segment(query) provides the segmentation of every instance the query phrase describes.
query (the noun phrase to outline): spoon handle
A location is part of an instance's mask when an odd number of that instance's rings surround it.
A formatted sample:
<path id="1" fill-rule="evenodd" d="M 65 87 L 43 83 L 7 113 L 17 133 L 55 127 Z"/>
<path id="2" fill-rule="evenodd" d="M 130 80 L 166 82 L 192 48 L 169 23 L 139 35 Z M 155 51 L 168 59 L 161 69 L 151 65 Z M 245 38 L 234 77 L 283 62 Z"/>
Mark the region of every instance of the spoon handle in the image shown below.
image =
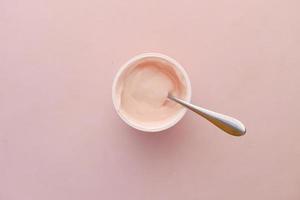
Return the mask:
<path id="1" fill-rule="evenodd" d="M 246 129 L 244 125 L 238 120 L 232 117 L 228 116 L 208 110 L 204 108 L 199 107 L 185 101 L 177 98 L 173 96 L 169 95 L 168 98 L 176 102 L 189 109 L 203 117 L 209 121 L 213 124 L 229 134 L 235 136 L 241 136 L 245 134 L 246 133 Z"/>

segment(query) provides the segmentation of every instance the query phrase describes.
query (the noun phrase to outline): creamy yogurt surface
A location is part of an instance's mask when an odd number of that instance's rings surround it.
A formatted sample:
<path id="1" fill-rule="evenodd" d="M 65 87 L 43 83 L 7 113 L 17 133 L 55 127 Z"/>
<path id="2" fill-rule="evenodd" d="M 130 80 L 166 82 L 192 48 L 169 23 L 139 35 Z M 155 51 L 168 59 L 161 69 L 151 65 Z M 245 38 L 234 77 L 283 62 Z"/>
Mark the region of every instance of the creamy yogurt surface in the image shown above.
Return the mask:
<path id="1" fill-rule="evenodd" d="M 116 108 L 120 114 L 129 122 L 149 128 L 155 128 L 168 123 L 169 122 L 174 121 L 174 118 L 178 117 L 178 113 L 183 111 L 183 107 L 167 98 L 169 92 L 170 93 L 178 98 L 186 99 L 187 93 L 187 84 L 185 78 L 180 70 L 172 63 L 164 59 L 155 57 L 151 58 L 147 57 L 136 61 L 130 64 L 122 73 L 118 79 L 116 85 L 116 97 L 117 103 Z"/>

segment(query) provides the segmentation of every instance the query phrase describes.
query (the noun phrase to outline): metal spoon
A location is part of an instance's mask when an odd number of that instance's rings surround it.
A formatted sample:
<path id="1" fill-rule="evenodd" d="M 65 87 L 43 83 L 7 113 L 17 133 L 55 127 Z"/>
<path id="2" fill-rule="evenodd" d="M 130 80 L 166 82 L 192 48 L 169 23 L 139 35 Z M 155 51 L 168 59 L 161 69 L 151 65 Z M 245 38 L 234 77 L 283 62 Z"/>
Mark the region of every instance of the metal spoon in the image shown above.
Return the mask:
<path id="1" fill-rule="evenodd" d="M 228 116 L 218 113 L 199 107 L 185 101 L 177 98 L 173 96 L 170 94 L 168 94 L 168 98 L 176 102 L 189 109 L 203 117 L 209 121 L 213 124 L 221 129 L 227 133 L 234 136 L 241 136 L 245 134 L 246 133 L 246 129 L 244 125 L 238 120 L 232 117 Z"/>

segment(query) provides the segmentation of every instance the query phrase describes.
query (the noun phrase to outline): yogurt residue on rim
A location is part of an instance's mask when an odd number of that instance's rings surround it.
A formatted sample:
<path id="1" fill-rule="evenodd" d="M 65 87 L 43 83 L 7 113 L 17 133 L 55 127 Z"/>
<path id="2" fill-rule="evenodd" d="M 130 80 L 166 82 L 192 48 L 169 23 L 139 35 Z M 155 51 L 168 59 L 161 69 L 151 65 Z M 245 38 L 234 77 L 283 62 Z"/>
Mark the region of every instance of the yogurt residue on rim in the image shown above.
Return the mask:
<path id="1" fill-rule="evenodd" d="M 167 98 L 168 92 L 179 98 L 185 99 L 187 94 L 187 89 L 186 82 L 183 75 L 175 65 L 161 58 L 144 58 L 133 63 L 122 72 L 116 84 L 116 90 L 117 108 L 118 112 L 128 120 L 134 123 L 149 127 L 155 127 L 173 120 L 173 119 L 183 108 L 175 102 L 171 101 Z"/>

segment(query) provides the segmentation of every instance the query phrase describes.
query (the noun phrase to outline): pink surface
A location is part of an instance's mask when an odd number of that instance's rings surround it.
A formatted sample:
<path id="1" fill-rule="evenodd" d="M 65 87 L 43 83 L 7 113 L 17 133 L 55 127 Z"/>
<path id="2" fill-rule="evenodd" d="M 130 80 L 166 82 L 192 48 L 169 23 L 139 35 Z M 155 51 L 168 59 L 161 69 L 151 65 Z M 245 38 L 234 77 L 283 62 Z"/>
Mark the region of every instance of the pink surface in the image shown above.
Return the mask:
<path id="1" fill-rule="evenodd" d="M 296 0 L 281 1 L 277 0 L 180 1 L 96 0 L 86 1 L 44 0 L 0 0 L 0 200 L 73 200 L 126 199 L 130 200 L 151 199 L 170 199 L 174 200 L 191 199 L 296 200 L 300 199 L 300 106 L 300 54 L 300 2 Z M 178 125 L 162 134 L 141 134 L 125 125 L 114 111 L 111 99 L 111 86 L 114 75 L 122 64 L 136 54 L 151 51 L 164 53 L 179 61 L 189 73 L 193 89 L 193 101 L 203 106 L 237 117 L 245 123 L 249 133 L 240 139 L 228 136 L 192 113 L 188 113 Z"/>

